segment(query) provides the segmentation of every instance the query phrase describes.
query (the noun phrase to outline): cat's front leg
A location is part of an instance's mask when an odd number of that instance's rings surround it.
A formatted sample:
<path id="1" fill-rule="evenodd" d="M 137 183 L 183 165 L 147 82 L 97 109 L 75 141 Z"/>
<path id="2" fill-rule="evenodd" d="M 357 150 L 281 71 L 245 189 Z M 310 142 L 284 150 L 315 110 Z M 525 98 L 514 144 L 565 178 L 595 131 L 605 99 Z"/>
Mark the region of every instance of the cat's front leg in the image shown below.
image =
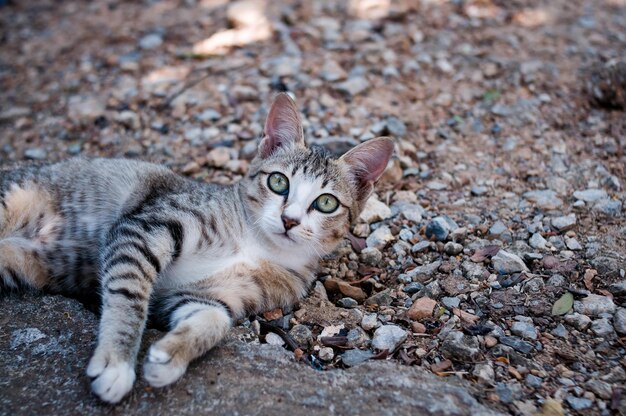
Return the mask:
<path id="1" fill-rule="evenodd" d="M 255 267 L 238 266 L 188 286 L 164 291 L 156 296 L 158 305 L 155 312 L 167 323 L 171 329 L 164 338 L 154 344 L 150 349 L 144 365 L 144 377 L 153 387 L 161 387 L 173 383 L 185 373 L 189 362 L 209 351 L 225 336 L 235 320 L 252 313 L 257 313 L 274 308 L 292 305 L 305 294 L 314 275 L 305 275 L 273 265 L 268 262 L 262 262 Z"/>
<path id="2" fill-rule="evenodd" d="M 146 324 L 149 302 L 154 282 L 160 271 L 166 267 L 174 258 L 181 245 L 181 235 L 156 218 L 149 219 L 144 216 L 136 218 L 124 218 L 116 223 L 109 234 L 104 248 L 101 267 L 102 307 L 97 347 L 87 369 L 87 375 L 93 379 L 92 388 L 93 392 L 106 402 L 115 403 L 121 400 L 131 389 L 135 380 L 135 365 L 142 334 Z"/>
<path id="3" fill-rule="evenodd" d="M 232 309 L 222 301 L 191 294 L 186 296 L 171 299 L 169 308 L 171 314 L 169 320 L 171 330 L 160 340 L 151 346 L 145 360 L 144 367 L 144 377 L 153 387 L 162 387 L 177 381 L 185 372 L 190 361 L 204 354 L 216 345 L 227 333 L 233 324 Z"/>

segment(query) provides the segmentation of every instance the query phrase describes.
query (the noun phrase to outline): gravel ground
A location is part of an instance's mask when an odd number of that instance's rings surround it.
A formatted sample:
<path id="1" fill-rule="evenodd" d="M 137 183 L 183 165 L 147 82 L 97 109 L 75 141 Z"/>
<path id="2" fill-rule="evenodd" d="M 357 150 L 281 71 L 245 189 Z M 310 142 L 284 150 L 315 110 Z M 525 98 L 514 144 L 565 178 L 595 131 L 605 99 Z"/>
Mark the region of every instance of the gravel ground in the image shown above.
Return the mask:
<path id="1" fill-rule="evenodd" d="M 481 403 L 496 411 L 518 414 L 626 414 L 626 156 L 626 62 L 626 4 L 623 0 L 413 1 L 291 1 L 247 4 L 207 1 L 0 1 L 0 165 L 24 159 L 58 160 L 77 155 L 125 156 L 159 162 L 198 180 L 232 183 L 242 176 L 254 152 L 272 94 L 283 89 L 293 92 L 304 116 L 306 138 L 339 154 L 358 142 L 382 134 L 397 139 L 397 153 L 347 243 L 333 257 L 325 260 L 312 295 L 292 310 L 274 311 L 241 323 L 261 343 L 283 345 L 303 367 L 339 371 L 374 359 L 395 361 L 399 372 L 416 365 L 445 380 L 462 379 Z"/>

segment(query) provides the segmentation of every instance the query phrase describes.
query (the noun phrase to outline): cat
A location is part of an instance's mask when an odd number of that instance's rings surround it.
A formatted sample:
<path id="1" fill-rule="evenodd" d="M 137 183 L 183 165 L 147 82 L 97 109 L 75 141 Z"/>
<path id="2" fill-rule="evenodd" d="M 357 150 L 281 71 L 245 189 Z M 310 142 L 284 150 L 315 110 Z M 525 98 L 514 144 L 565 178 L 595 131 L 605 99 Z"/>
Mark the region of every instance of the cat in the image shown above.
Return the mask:
<path id="1" fill-rule="evenodd" d="M 101 315 L 96 349 L 87 367 L 93 392 L 104 402 L 117 403 L 130 391 L 136 378 L 135 366 L 142 335 L 149 315 L 170 330 L 149 348 L 143 367 L 144 378 L 154 387 L 167 386 L 182 377 L 190 361 L 204 354 L 219 342 L 238 319 L 275 308 L 291 306 L 304 296 L 313 282 L 320 257 L 333 252 L 360 213 L 395 149 L 391 138 L 375 138 L 359 144 L 338 159 L 328 157 L 321 148 L 305 146 L 301 118 L 295 102 L 285 93 L 280 93 L 271 106 L 257 153 L 242 181 L 230 186 L 200 183 L 178 175 L 159 165 L 123 159 L 71 159 L 53 164 L 19 167 L 0 172 L 0 291 L 7 292 L 26 287 L 69 295 L 91 294 L 101 298 Z"/>

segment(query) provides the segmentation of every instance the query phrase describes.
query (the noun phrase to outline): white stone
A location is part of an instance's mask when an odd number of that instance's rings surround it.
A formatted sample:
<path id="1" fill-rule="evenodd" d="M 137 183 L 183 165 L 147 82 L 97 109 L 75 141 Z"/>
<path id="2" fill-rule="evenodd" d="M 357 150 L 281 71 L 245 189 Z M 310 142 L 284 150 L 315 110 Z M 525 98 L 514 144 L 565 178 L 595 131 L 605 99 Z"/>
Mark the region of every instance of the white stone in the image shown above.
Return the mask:
<path id="1" fill-rule="evenodd" d="M 231 158 L 230 149 L 226 147 L 216 147 L 210 151 L 207 155 L 207 162 L 210 166 L 217 167 L 224 167 Z"/>
<path id="2" fill-rule="evenodd" d="M 388 218 L 392 215 L 391 209 L 385 204 L 377 199 L 375 196 L 371 196 L 367 201 L 359 217 L 359 219 L 367 223 L 372 223 L 376 222 L 381 221 Z"/>
<path id="3" fill-rule="evenodd" d="M 576 215 L 572 213 L 566 216 L 556 217 L 557 218 L 552 218 L 551 222 L 553 227 L 557 230 L 561 232 L 569 230 L 573 228 L 576 224 Z"/>
<path id="4" fill-rule="evenodd" d="M 380 325 L 379 324 L 376 313 L 365 313 L 361 321 L 361 326 L 364 330 L 368 331 L 373 329 Z"/>
<path id="5" fill-rule="evenodd" d="M 591 324 L 591 318 L 585 315 L 576 312 L 569 314 L 564 316 L 564 321 L 568 324 L 572 326 L 580 331 L 586 330 Z"/>
<path id="6" fill-rule="evenodd" d="M 327 362 L 332 360 L 334 357 L 334 352 L 332 348 L 328 347 L 323 347 L 325 348 L 321 348 L 318 354 L 320 360 L 325 361 Z"/>
<path id="7" fill-rule="evenodd" d="M 574 192 L 573 196 L 578 200 L 581 200 L 585 202 L 596 202 L 600 200 L 607 199 L 608 195 L 606 191 L 601 189 L 586 189 L 586 190 Z"/>
<path id="8" fill-rule="evenodd" d="M 275 333 L 271 332 L 270 331 L 267 335 L 266 333 L 265 339 L 266 343 L 272 345 L 280 346 L 284 345 L 284 341 L 280 336 Z"/>
<path id="9" fill-rule="evenodd" d="M 529 241 L 530 246 L 536 249 L 546 249 L 547 240 L 540 234 L 538 233 L 534 233 L 536 234 L 533 234 Z"/>
<path id="10" fill-rule="evenodd" d="M 484 364 L 477 364 L 474 369 L 472 373 L 478 380 L 485 384 L 489 384 L 493 382 L 495 378 L 495 373 L 493 368 L 489 362 Z"/>
<path id="11" fill-rule="evenodd" d="M 68 117 L 76 122 L 89 123 L 101 116 L 105 113 L 105 105 L 103 100 L 95 96 L 73 96 L 69 98 L 68 105 Z"/>
<path id="12" fill-rule="evenodd" d="M 385 325 L 380 327 L 375 331 L 372 343 L 372 348 L 379 350 L 387 350 L 390 352 L 394 351 L 401 343 L 405 341 L 408 335 L 408 332 L 396 325 Z"/>
<path id="13" fill-rule="evenodd" d="M 616 331 L 617 332 L 622 335 L 626 335 L 626 308 L 619 308 L 615 314 L 613 318 L 613 324 Z"/>
<path id="14" fill-rule="evenodd" d="M 160 46 L 163 42 L 161 35 L 152 33 L 154 34 L 149 34 L 140 39 L 139 44 L 139 46 L 143 49 L 149 50 L 150 49 L 154 49 Z"/>
<path id="15" fill-rule="evenodd" d="M 507 252 L 503 250 L 501 250 L 492 258 L 492 262 L 495 269 L 499 274 L 510 274 L 524 271 L 528 271 L 528 268 L 520 257 L 512 253 Z"/>
<path id="16" fill-rule="evenodd" d="M 366 242 L 367 247 L 372 247 L 381 250 L 385 247 L 387 243 L 395 239 L 391 233 L 390 229 L 386 224 L 378 228 L 367 237 Z"/>
<path id="17" fill-rule="evenodd" d="M 616 312 L 616 307 L 613 301 L 608 297 L 594 294 L 590 294 L 582 299 L 574 302 L 574 310 L 579 313 L 585 315 L 592 317 L 595 317 L 605 313 L 612 314 Z"/>
<path id="18" fill-rule="evenodd" d="M 115 116 L 115 120 L 122 125 L 131 129 L 136 130 L 141 127 L 141 122 L 138 114 L 130 110 L 126 110 L 119 113 Z"/>

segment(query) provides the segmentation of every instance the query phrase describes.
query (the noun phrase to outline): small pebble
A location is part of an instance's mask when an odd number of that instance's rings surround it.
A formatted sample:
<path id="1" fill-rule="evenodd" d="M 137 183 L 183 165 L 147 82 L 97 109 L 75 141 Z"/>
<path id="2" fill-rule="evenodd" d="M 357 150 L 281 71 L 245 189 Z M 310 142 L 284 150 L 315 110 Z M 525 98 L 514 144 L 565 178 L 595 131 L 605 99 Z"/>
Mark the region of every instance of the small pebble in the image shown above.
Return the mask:
<path id="1" fill-rule="evenodd" d="M 266 343 L 271 345 L 280 346 L 284 345 L 284 341 L 280 336 L 273 332 L 270 332 L 266 334 L 265 339 Z"/>
<path id="2" fill-rule="evenodd" d="M 334 356 L 334 352 L 332 348 L 328 347 L 324 347 L 319 350 L 318 356 L 320 360 L 328 362 L 333 360 Z"/>

